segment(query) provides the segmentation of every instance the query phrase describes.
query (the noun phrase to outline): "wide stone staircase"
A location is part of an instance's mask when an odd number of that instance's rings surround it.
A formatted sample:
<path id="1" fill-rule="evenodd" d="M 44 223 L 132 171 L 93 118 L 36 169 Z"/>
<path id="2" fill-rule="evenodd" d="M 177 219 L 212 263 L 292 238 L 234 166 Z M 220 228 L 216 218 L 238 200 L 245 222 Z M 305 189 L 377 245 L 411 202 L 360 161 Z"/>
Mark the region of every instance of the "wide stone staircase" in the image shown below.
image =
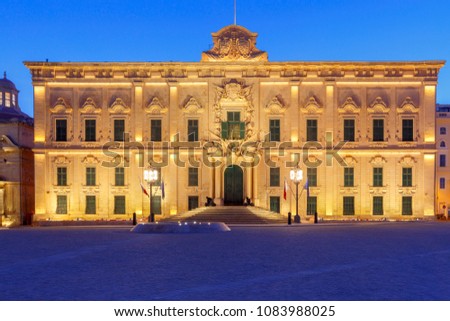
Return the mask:
<path id="1" fill-rule="evenodd" d="M 276 213 L 263 209 L 251 206 L 246 207 L 244 206 L 218 206 L 214 207 L 203 207 L 167 218 L 160 220 L 163 221 L 198 222 L 223 222 L 226 224 L 287 224 L 287 218 L 278 213 Z"/>

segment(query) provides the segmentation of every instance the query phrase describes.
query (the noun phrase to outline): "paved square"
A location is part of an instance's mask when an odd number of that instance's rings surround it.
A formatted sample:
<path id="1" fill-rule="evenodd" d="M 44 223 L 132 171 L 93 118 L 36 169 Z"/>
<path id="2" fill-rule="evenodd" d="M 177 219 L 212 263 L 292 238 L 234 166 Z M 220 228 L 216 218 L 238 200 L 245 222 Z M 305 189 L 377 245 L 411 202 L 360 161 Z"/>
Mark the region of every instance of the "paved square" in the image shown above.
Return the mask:
<path id="1" fill-rule="evenodd" d="M 0 300 L 450 300 L 450 223 L 409 222 L 405 223 L 373 223 L 333 224 L 268 227 L 232 227 L 232 232 L 213 234 L 166 234 L 150 235 L 134 234 L 123 228 L 24 228 L 0 231 Z"/>

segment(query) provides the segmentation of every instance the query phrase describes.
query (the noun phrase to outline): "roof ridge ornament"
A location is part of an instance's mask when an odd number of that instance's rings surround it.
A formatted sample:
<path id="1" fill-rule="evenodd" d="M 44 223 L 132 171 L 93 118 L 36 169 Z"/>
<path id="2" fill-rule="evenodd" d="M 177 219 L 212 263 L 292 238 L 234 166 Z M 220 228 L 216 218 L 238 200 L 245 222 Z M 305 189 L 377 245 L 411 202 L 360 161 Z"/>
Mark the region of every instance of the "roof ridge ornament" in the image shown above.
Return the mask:
<path id="1" fill-rule="evenodd" d="M 201 62 L 236 61 L 268 61 L 268 57 L 267 52 L 256 49 L 256 39 L 258 34 L 251 32 L 247 29 L 241 26 L 235 25 L 230 25 L 223 28 L 217 32 L 212 34 L 214 44 L 212 49 L 203 52 Z"/>

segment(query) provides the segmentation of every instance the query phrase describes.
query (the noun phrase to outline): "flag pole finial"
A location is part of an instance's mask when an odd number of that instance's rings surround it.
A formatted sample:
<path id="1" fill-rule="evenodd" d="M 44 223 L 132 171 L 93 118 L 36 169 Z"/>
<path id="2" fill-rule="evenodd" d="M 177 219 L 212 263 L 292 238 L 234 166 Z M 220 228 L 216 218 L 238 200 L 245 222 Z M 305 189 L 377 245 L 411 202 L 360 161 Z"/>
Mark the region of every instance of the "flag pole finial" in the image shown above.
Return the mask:
<path id="1" fill-rule="evenodd" d="M 234 0 L 234 25 L 237 25 L 237 13 L 236 15 L 237 10 L 236 1 L 238 0 Z"/>

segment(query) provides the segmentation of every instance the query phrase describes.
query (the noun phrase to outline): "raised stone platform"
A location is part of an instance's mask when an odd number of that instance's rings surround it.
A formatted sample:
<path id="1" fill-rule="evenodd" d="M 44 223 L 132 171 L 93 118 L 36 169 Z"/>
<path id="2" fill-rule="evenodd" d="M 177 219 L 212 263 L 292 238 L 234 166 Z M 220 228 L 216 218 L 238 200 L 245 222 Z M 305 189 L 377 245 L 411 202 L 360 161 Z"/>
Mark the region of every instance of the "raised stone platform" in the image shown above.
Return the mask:
<path id="1" fill-rule="evenodd" d="M 154 223 L 141 223 L 132 228 L 130 232 L 139 233 L 149 234 L 158 233 L 206 233 L 227 232 L 231 230 L 225 223 L 219 222 L 207 222 L 209 223 L 201 222 L 158 222 Z"/>

